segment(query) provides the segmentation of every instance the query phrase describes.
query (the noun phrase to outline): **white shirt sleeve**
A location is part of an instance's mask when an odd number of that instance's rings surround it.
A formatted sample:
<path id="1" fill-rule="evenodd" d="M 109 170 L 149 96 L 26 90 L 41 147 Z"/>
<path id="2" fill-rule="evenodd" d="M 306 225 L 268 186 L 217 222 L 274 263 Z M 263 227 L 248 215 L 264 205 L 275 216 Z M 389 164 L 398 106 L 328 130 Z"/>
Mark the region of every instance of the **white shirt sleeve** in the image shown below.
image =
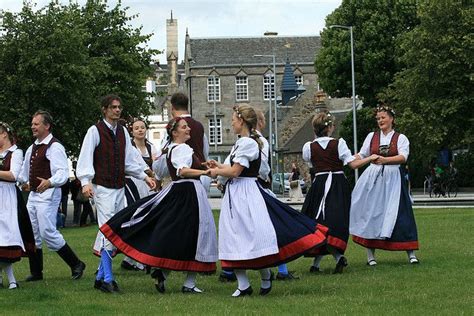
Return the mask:
<path id="1" fill-rule="evenodd" d="M 177 176 L 180 176 L 180 172 L 182 168 L 191 168 L 193 160 L 192 156 L 193 154 L 193 150 L 189 145 L 185 144 L 179 144 L 174 147 L 171 153 L 171 162 L 173 166 L 173 167 L 177 169 Z"/>
<path id="2" fill-rule="evenodd" d="M 209 155 L 209 142 L 206 134 L 204 132 L 203 139 L 203 153 L 204 157 L 206 160 L 207 162 Z"/>
<path id="3" fill-rule="evenodd" d="M 223 176 L 218 175 L 217 179 L 220 183 L 225 184 L 227 182 L 228 178 Z M 228 155 L 225 160 L 223 164 L 226 165 L 230 165 L 230 155 Z"/>
<path id="4" fill-rule="evenodd" d="M 29 169 L 31 156 L 32 146 L 32 144 L 27 150 L 24 158 L 20 172 L 18 176 L 17 181 L 21 184 L 30 182 L 29 181 Z"/>
<path id="5" fill-rule="evenodd" d="M 302 158 L 305 162 L 310 163 L 311 163 L 311 143 L 313 142 L 308 142 L 306 143 L 305 143 L 302 149 Z"/>
<path id="6" fill-rule="evenodd" d="M 49 179 L 52 187 L 59 187 L 66 183 L 69 177 L 69 173 L 67 157 L 64 147 L 59 142 L 54 142 L 49 147 L 46 152 L 46 156 L 50 162 L 51 175 L 53 175 Z"/>
<path id="7" fill-rule="evenodd" d="M 144 180 L 147 176 L 144 171 L 143 167 L 141 163 L 137 161 L 136 156 L 136 148 L 131 144 L 131 140 L 128 132 L 126 128 L 122 126 L 118 126 L 117 128 L 122 127 L 125 135 L 125 174 L 131 176 L 140 180 Z M 138 151 L 141 161 L 144 161 L 141 157 L 141 153 Z"/>
<path id="8" fill-rule="evenodd" d="M 160 150 L 157 154 L 157 158 L 153 163 L 152 167 L 157 179 L 160 180 L 167 176 L 169 176 L 169 171 L 167 165 L 166 158 L 166 154 L 161 154 Z"/>
<path id="9" fill-rule="evenodd" d="M 248 137 L 242 137 L 235 143 L 235 149 L 233 161 L 235 163 L 237 163 L 247 168 L 250 166 L 250 161 L 257 160 L 259 153 L 259 148 L 258 143 L 254 140 Z"/>
<path id="10" fill-rule="evenodd" d="M 91 126 L 88 130 L 84 138 L 81 148 L 77 163 L 76 172 L 77 177 L 80 181 L 82 186 L 89 184 L 95 176 L 95 172 L 93 164 L 94 158 L 94 152 L 100 141 L 100 137 L 96 126 Z"/>
<path id="11" fill-rule="evenodd" d="M 407 161 L 409 154 L 409 141 L 407 137 L 404 134 L 400 134 L 398 140 L 397 146 L 398 152 L 399 155 L 403 155 L 405 157 L 405 161 Z"/>
<path id="12" fill-rule="evenodd" d="M 23 152 L 21 149 L 17 149 L 12 152 L 12 154 L 10 166 L 10 172 L 12 172 L 13 176 L 14 176 L 15 180 L 18 179 L 22 166 L 23 158 Z"/>
<path id="13" fill-rule="evenodd" d="M 263 145 L 261 151 L 261 163 L 259 171 L 259 177 L 264 180 L 267 181 L 269 180 L 269 175 L 270 171 L 269 160 L 268 153 L 269 155 L 269 144 L 267 140 L 267 139 L 262 136 L 261 135 L 260 140 L 261 140 Z"/>
<path id="14" fill-rule="evenodd" d="M 370 156 L 370 145 L 374 132 L 370 132 L 365 139 L 361 149 L 360 149 L 359 153 L 358 153 L 361 158 L 362 159 L 367 157 Z"/>
<path id="15" fill-rule="evenodd" d="M 352 154 L 350 150 L 347 145 L 346 141 L 342 138 L 340 138 L 338 142 L 338 149 L 339 159 L 342 161 L 344 165 L 346 165 L 354 160 L 355 160 L 355 158 Z"/>
<path id="16" fill-rule="evenodd" d="M 142 166 L 143 171 L 148 170 L 149 168 L 149 167 L 144 160 L 141 154 L 140 150 L 132 145 L 133 151 L 135 154 L 135 158 L 136 162 Z"/>

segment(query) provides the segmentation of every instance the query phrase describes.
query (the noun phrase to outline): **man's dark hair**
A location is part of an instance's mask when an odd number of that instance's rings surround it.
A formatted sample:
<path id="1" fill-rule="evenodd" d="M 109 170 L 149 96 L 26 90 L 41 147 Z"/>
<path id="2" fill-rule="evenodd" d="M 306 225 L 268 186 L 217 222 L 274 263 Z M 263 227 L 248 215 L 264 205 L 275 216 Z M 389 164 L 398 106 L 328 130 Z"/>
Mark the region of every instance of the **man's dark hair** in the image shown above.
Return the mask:
<path id="1" fill-rule="evenodd" d="M 118 95 L 112 94 L 110 94 L 105 96 L 101 99 L 101 108 L 104 109 L 108 108 L 112 103 L 114 101 L 119 101 L 122 106 L 122 101 L 120 97 Z"/>
<path id="2" fill-rule="evenodd" d="M 49 124 L 50 126 L 49 131 L 51 131 L 53 126 L 53 119 L 50 113 L 46 111 L 42 110 L 39 110 L 34 113 L 33 117 L 35 117 L 39 115 L 41 115 L 43 119 L 43 124 Z"/>
<path id="3" fill-rule="evenodd" d="M 181 92 L 176 92 L 178 93 L 174 93 L 171 98 L 171 103 L 174 109 L 180 111 L 187 111 L 188 109 L 188 104 L 189 100 L 188 98 L 185 94 Z"/>

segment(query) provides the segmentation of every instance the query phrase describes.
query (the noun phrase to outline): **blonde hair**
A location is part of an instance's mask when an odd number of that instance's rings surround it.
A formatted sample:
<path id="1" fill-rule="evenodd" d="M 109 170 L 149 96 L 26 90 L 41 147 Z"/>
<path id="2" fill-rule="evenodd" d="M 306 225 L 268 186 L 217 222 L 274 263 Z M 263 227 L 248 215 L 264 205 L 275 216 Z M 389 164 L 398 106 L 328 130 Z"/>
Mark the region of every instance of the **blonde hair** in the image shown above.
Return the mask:
<path id="1" fill-rule="evenodd" d="M 314 132 L 317 137 L 328 136 L 329 127 L 333 126 L 335 122 L 335 117 L 329 112 L 320 112 L 313 117 L 312 124 Z"/>
<path id="2" fill-rule="evenodd" d="M 237 116 L 243 120 L 245 125 L 248 127 L 250 133 L 250 137 L 257 141 L 258 144 L 260 149 L 263 147 L 263 143 L 261 142 L 260 137 L 257 132 L 256 129 L 258 120 L 256 110 L 255 112 L 254 108 L 248 105 L 237 105 L 233 108 L 237 115 Z"/>

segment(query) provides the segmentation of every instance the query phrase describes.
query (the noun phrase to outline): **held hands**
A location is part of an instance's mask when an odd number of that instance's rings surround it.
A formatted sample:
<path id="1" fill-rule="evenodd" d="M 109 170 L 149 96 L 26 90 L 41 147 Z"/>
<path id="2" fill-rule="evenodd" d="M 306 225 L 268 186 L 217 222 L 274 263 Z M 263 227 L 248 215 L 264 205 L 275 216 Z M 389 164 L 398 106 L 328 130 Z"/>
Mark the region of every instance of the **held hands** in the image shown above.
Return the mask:
<path id="1" fill-rule="evenodd" d="M 218 168 L 220 164 L 216 161 L 214 160 L 210 160 L 203 163 L 207 168 Z"/>
<path id="2" fill-rule="evenodd" d="M 30 190 L 30 187 L 28 183 L 25 183 L 21 185 L 21 190 L 27 192 L 31 191 Z"/>
<path id="3" fill-rule="evenodd" d="M 154 179 L 155 178 L 152 178 L 148 176 L 146 176 L 144 180 L 148 186 L 149 186 L 151 190 L 154 190 L 156 187 L 156 183 Z"/>
<path id="4" fill-rule="evenodd" d="M 82 193 L 85 197 L 90 198 L 92 198 L 94 195 L 93 189 L 91 184 L 87 184 L 82 187 Z"/>
<path id="5" fill-rule="evenodd" d="M 41 181 L 37 188 L 37 192 L 42 193 L 47 190 L 47 189 L 51 187 L 51 183 L 50 180 L 39 177 L 36 178 Z"/>
<path id="6" fill-rule="evenodd" d="M 374 159 L 372 160 L 371 161 L 375 164 L 379 165 L 383 165 L 387 164 L 388 161 L 386 157 L 381 156 L 377 155 L 374 154 L 374 155 L 369 156 Z M 376 156 L 375 157 L 375 158 L 372 157 Z"/>

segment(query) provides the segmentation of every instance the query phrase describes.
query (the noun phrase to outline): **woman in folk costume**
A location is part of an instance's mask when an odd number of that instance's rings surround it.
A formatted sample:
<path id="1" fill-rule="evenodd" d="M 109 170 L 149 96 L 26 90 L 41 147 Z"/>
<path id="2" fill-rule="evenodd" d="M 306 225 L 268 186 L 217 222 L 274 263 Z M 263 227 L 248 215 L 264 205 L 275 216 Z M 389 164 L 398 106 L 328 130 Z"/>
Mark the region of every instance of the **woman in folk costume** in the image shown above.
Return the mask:
<path id="1" fill-rule="evenodd" d="M 357 155 L 361 158 L 374 154 L 378 155 L 377 159 L 366 169 L 356 184 L 352 194 L 350 221 L 350 232 L 353 236 L 353 241 L 367 248 L 367 264 L 374 267 L 377 263 L 375 257 L 375 249 L 380 249 L 396 251 L 407 251 L 409 263 L 414 264 L 419 263 L 414 251 L 418 249 L 418 242 L 417 229 L 403 168 L 399 166 L 406 162 L 409 154 L 409 142 L 406 136 L 394 131 L 394 112 L 390 107 L 382 106 L 376 109 L 375 113 L 379 131 L 369 133 L 364 142 L 361 150 Z"/>
<path id="2" fill-rule="evenodd" d="M 16 180 L 21 168 L 23 160 L 23 151 L 17 148 L 11 127 L 7 123 L 0 122 L 0 287 L 3 287 L 2 270 L 5 270 L 9 284 L 8 289 L 16 289 L 18 285 L 14 276 L 12 263 L 19 261 L 26 252 L 34 252 L 35 248 L 32 228 L 28 213 L 21 194 L 16 184 Z"/>
<path id="3" fill-rule="evenodd" d="M 238 288 L 231 296 L 236 297 L 251 295 L 253 291 L 246 274 L 246 269 L 260 270 L 261 276 L 260 296 L 268 294 L 272 288 L 270 267 L 293 260 L 301 255 L 306 251 L 324 243 L 325 239 L 324 233 L 316 229 L 316 222 L 288 206 L 269 194 L 258 184 L 257 177 L 259 173 L 261 158 L 261 143 L 256 132 L 257 117 L 253 108 L 247 105 L 235 106 L 232 118 L 232 126 L 235 134 L 241 135 L 230 152 L 230 165 L 220 164 L 214 161 L 208 162 L 213 177 L 218 176 L 228 177 L 219 220 L 219 258 L 224 269 L 234 269 L 238 282 Z"/>
<path id="4" fill-rule="evenodd" d="M 132 145 L 136 148 L 137 154 L 137 158 L 143 166 L 147 175 L 154 179 L 154 175 L 152 169 L 152 165 L 157 155 L 157 151 L 154 145 L 146 139 L 147 126 L 144 120 L 140 119 L 135 119 L 130 127 L 132 136 Z M 153 193 L 144 181 L 138 180 L 132 177 L 126 177 L 125 194 L 125 206 L 130 205 L 140 199 L 148 196 Z M 143 265 L 128 257 L 124 257 L 121 266 L 123 269 L 130 270 L 144 270 L 145 268 Z"/>
<path id="5" fill-rule="evenodd" d="M 182 288 L 182 293 L 199 293 L 203 292 L 195 284 L 196 272 L 212 272 L 216 271 L 217 249 L 216 229 L 210 205 L 207 199 L 206 191 L 198 178 L 202 175 L 209 174 L 209 171 L 199 170 L 201 166 L 190 147 L 185 142 L 190 138 L 190 130 L 185 119 L 179 117 L 170 121 L 167 126 L 167 131 L 171 141 L 168 147 L 167 158 L 168 169 L 173 181 L 159 193 L 145 198 L 131 205 L 118 213 L 100 228 L 101 232 L 124 254 L 143 264 L 158 268 L 152 275 L 156 278 L 155 288 L 161 293 L 165 292 L 165 281 L 168 276 L 169 270 L 182 271 L 187 271 L 187 277 Z"/>
<path id="6" fill-rule="evenodd" d="M 344 139 L 335 139 L 331 137 L 335 129 L 335 117 L 328 112 L 322 112 L 315 115 L 312 121 L 312 125 L 316 138 L 311 142 L 307 142 L 303 147 L 302 154 L 303 160 L 311 164 L 315 171 L 315 178 L 303 204 L 302 212 L 310 217 L 315 219 L 319 225 L 328 229 L 326 245 L 311 251 L 305 255 L 315 257 L 314 262 L 309 271 L 315 273 L 320 272 L 320 263 L 323 256 L 329 253 L 333 255 L 336 261 L 336 267 L 333 273 L 342 273 L 343 269 L 348 264 L 344 254 L 349 236 L 349 214 L 351 199 L 351 193 L 349 185 L 343 171 L 343 166 L 347 164 L 353 169 L 363 166 L 379 156 L 373 155 L 363 159 L 354 159 Z"/>

